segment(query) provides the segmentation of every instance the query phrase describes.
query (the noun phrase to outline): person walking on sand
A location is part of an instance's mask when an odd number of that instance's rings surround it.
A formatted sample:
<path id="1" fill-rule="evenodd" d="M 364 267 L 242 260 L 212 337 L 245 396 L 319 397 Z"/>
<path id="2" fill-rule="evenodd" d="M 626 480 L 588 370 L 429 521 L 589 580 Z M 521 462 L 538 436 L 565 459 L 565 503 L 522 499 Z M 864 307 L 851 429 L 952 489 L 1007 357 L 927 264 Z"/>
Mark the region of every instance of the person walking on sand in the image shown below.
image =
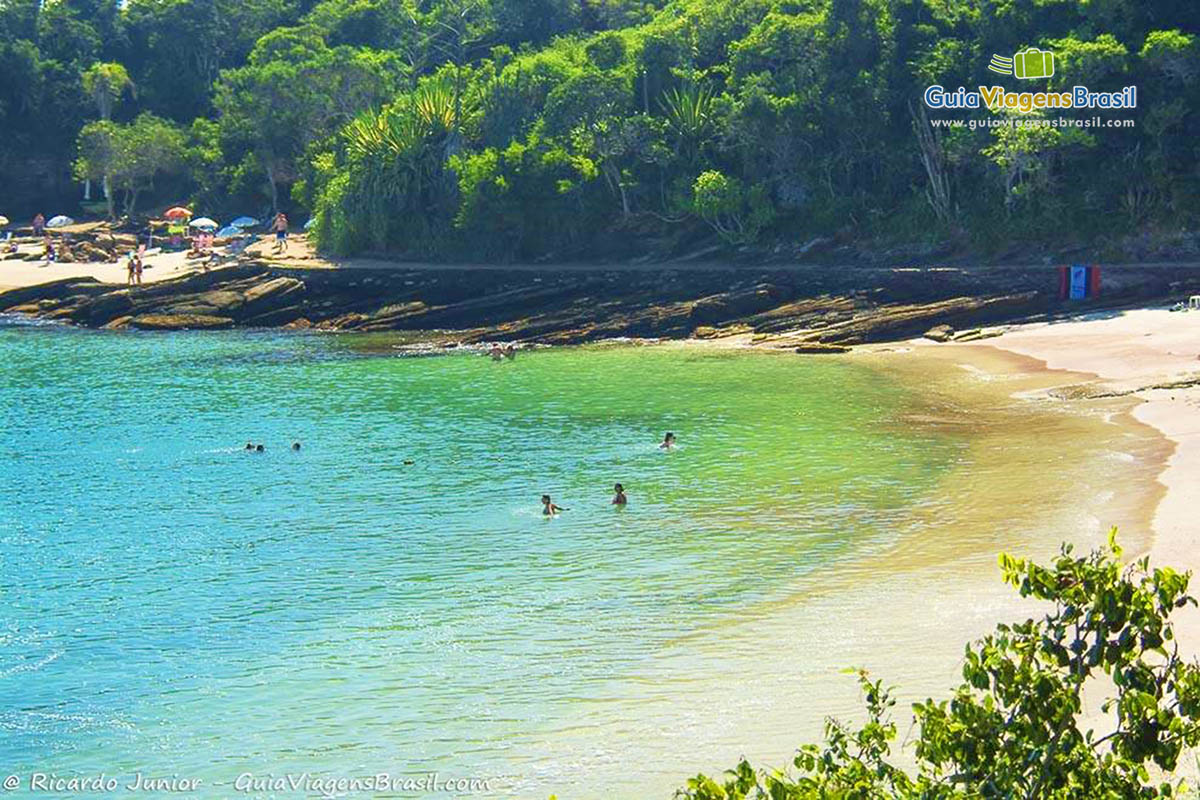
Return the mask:
<path id="1" fill-rule="evenodd" d="M 287 246 L 288 222 L 286 215 L 282 212 L 278 212 L 275 217 L 272 223 L 272 229 L 275 233 L 276 241 L 275 252 L 287 252 Z"/>
<path id="2" fill-rule="evenodd" d="M 136 264 L 137 256 L 135 253 L 131 253 L 128 259 L 127 268 L 128 275 L 127 280 L 127 285 L 134 285 L 136 274 Z"/>
<path id="3" fill-rule="evenodd" d="M 666 432 L 663 442 L 659 445 L 659 449 L 666 450 L 672 449 L 675 443 L 675 434 L 672 432 Z"/>
<path id="4" fill-rule="evenodd" d="M 35 216 L 32 221 L 33 234 L 35 237 L 42 236 L 45 230 L 45 218 L 43 214 L 39 212 Z"/>
<path id="5" fill-rule="evenodd" d="M 136 282 L 137 285 L 141 285 L 143 281 L 143 276 L 144 264 L 140 255 L 136 255 L 134 259 L 134 267 Z"/>
<path id="6" fill-rule="evenodd" d="M 561 512 L 569 510 L 569 509 L 558 506 L 553 503 L 550 495 L 544 494 L 541 499 L 543 506 L 543 516 L 553 516 Z"/>
<path id="7" fill-rule="evenodd" d="M 614 489 L 615 494 L 611 502 L 611 505 L 623 507 L 627 505 L 627 499 L 622 484 L 616 482 Z"/>

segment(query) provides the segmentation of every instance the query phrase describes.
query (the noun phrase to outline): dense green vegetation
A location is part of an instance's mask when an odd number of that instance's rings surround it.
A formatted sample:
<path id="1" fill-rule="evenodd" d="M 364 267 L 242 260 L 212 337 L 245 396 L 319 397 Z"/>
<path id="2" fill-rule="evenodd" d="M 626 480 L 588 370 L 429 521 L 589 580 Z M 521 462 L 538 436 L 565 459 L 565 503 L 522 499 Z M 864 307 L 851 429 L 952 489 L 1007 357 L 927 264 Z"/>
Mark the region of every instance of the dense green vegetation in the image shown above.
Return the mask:
<path id="1" fill-rule="evenodd" d="M 1200 206 L 1200 4 L 1188 0 L 360 0 L 0 0 L 0 175 L 6 188 L 5 212 L 73 210 L 84 179 L 114 214 L 191 198 L 205 214 L 260 213 L 279 206 L 301 219 L 313 213 L 321 246 L 340 252 L 383 250 L 424 257 L 526 259 L 676 250 L 706 235 L 732 246 L 796 244 L 831 235 L 913 241 L 958 237 L 985 246 L 1008 240 L 1194 227 Z M 1065 112 L 1062 116 L 1134 119 L 1133 128 L 931 128 L 928 117 L 988 119 L 990 110 L 925 111 L 920 99 L 928 84 L 1047 89 L 987 71 L 989 58 L 1037 45 L 1057 53 L 1050 89 L 1139 87 L 1136 110 Z"/>
<path id="2" fill-rule="evenodd" d="M 698 775 L 677 795 L 682 800 L 870 800 L 1000 798 L 1035 800 L 1077 800 L 1081 798 L 1153 798 L 1182 796 L 1171 773 L 1200 739 L 1200 665 L 1180 658 L 1170 619 L 1174 611 L 1196 602 L 1187 593 L 1188 577 L 1167 569 L 1150 569 L 1145 559 L 1127 567 L 1120 564 L 1120 551 L 1110 535 L 1110 548 L 1079 558 L 1067 548 L 1050 567 L 1002 556 L 1004 578 L 1022 594 L 1052 605 L 1043 618 L 1005 626 L 965 650 L 963 681 L 949 701 L 928 701 L 914 705 L 915 730 L 907 735 L 917 766 L 908 769 L 895 765 L 891 749 L 898 729 L 890 714 L 895 702 L 881 682 L 860 673 L 868 720 L 859 728 L 829 721 L 824 744 L 801 747 L 791 770 L 757 772 L 744 760 L 721 781 Z M 1104 718 L 1087 722 L 1099 707 Z M 1084 704 L 1084 686 L 1091 702 Z"/>

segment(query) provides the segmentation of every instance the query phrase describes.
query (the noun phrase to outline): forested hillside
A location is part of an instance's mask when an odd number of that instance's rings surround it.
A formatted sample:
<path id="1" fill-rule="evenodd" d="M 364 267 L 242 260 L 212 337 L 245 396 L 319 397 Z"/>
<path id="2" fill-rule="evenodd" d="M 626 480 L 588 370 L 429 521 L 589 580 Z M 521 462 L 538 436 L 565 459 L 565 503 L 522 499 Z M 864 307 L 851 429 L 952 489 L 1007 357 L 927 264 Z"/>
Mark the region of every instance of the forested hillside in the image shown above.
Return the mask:
<path id="1" fill-rule="evenodd" d="M 86 179 L 114 216 L 187 200 L 205 214 L 262 213 L 279 206 L 300 220 L 315 216 L 314 235 L 331 252 L 381 251 L 423 258 L 565 259 L 677 252 L 702 240 L 767 247 L 833 236 L 910 242 L 955 239 L 986 250 L 1004 242 L 1193 229 L 1200 209 L 1200 2 L 1180 0 L 562 0 L 0 0 L 0 178 L 6 215 L 77 210 Z M 1035 116 L 1134 120 L 1130 128 L 931 127 L 931 117 L 985 120 L 1016 112 L 929 110 L 921 100 L 927 86 L 1110 91 L 1137 86 L 1136 109 L 1034 112 Z M 992 55 L 1009 56 L 1032 45 L 1055 53 L 1054 76 L 1026 82 L 988 71 Z"/>

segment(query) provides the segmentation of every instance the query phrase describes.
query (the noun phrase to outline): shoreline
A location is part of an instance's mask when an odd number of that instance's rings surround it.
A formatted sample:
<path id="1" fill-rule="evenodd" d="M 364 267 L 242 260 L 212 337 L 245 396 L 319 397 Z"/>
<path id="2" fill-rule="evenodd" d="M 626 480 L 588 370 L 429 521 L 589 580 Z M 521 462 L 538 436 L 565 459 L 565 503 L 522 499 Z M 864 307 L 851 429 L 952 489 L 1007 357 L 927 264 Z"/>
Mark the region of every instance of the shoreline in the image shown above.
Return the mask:
<path id="1" fill-rule="evenodd" d="M 1083 382 L 1068 383 L 1046 393 L 1063 404 L 1096 397 L 1125 397 L 1136 402 L 1129 412 L 1131 418 L 1158 431 L 1168 445 L 1156 480 L 1162 487 L 1161 497 L 1149 512 L 1150 545 L 1146 553 L 1152 566 L 1193 572 L 1192 595 L 1200 591 L 1200 522 L 1192 502 L 1200 476 L 1200 315 L 1175 313 L 1164 310 L 1144 309 L 1113 315 L 1097 315 L 1061 323 L 1038 323 L 1016 326 L 986 343 L 988 347 L 1036 360 L 1048 369 L 1086 378 Z M 1194 656 L 1200 654 L 1200 612 L 1192 606 L 1178 611 L 1174 622 L 1181 649 Z M 965 346 L 952 344 L 931 346 L 959 349 Z"/>
<path id="2" fill-rule="evenodd" d="M 1129 527 L 1123 542 L 1130 553 L 1148 545 L 1156 562 L 1184 568 L 1183 561 L 1162 559 L 1158 517 L 1172 499 L 1186 515 L 1186 484 L 1159 478 L 1180 453 L 1153 419 L 1142 418 L 1143 398 L 1124 389 L 1172 377 L 1157 364 L 1128 384 L 1110 384 L 1059 361 L 1053 346 L 1078 338 L 1080 321 L 1014 328 L 998 338 L 972 344 L 937 344 L 922 340 L 863 348 L 829 361 L 878 367 L 904 377 L 916 400 L 908 411 L 889 420 L 888 425 L 932 427 L 954 433 L 972 428 L 976 434 L 967 469 L 955 470 L 929 494 L 941 503 L 919 511 L 930 535 L 914 539 L 901 528 L 891 550 L 866 561 L 892 567 L 874 571 L 857 560 L 832 590 L 801 590 L 728 625 L 704 627 L 666 646 L 663 658 L 635 677 L 643 683 L 682 686 L 682 694 L 655 695 L 663 707 L 648 718 L 668 721 L 688 759 L 664 761 L 663 773 L 647 776 L 667 792 L 698 769 L 715 776 L 747 750 L 757 764 L 787 764 L 796 745 L 820 739 L 819 724 L 827 713 L 851 719 L 860 708 L 854 683 L 837 675 L 844 666 L 863 666 L 900 689 L 903 701 L 944 696 L 956 684 L 963 643 L 991 631 L 996 623 L 1030 615 L 1030 606 L 1000 581 L 995 557 L 1002 550 L 1041 559 L 1067 537 L 1081 546 L 1102 543 L 1112 508 Z M 745 675 L 761 676 L 752 693 L 754 719 L 737 722 L 736 744 L 702 749 L 686 738 L 714 723 L 712 714 L 690 716 L 680 712 L 697 707 L 717 709 L 718 719 L 742 720 Z M 1090 490 L 1102 484 L 1102 474 L 1128 478 L 1130 490 L 1106 501 L 1089 492 L 1097 524 L 1084 525 L 1065 499 L 1072 478 L 1081 476 Z M 761 356 L 770 350 L 752 345 L 749 337 L 661 342 L 662 347 L 741 350 Z M 1054 452 L 1045 431 L 1063 435 L 1066 469 L 1043 483 L 1036 478 L 1044 457 Z M 592 742 L 582 733 L 561 743 L 566 756 L 587 755 L 589 767 L 606 776 L 610 760 L 587 749 Z M 805 647 L 781 647 L 764 654 L 761 641 L 806 641 Z M 1064 345 L 1062 361 L 1078 367 L 1077 346 Z M 1130 333 L 1104 330 L 1094 334 L 1124 342 Z M 1119 445 L 1128 428 L 1142 434 L 1132 445 Z M 1131 451 L 1129 462 L 1108 458 L 1113 449 Z M 1011 473 L 1011 485 L 995 487 L 990 479 Z M 1194 315 L 1164 314 L 1166 325 Z M 806 659 L 803 655 L 824 650 L 826 659 Z M 696 702 L 679 707 L 678 696 L 692 696 Z M 536 769 L 529 767 L 525 779 L 537 782 Z M 1177 409 L 1166 406 L 1163 413 L 1178 418 Z M 796 359 L 783 350 L 772 357 Z M 889 602 L 893 613 L 878 613 Z"/>
<path id="3" fill-rule="evenodd" d="M 1123 308 L 1178 297 L 1200 287 L 1200 268 L 1184 265 L 1165 268 L 1138 266 L 1106 268 L 1103 294 L 1082 306 L 1059 299 L 1059 269 L 1051 265 L 995 271 L 934 266 L 861 268 L 840 271 L 798 266 L 715 266 L 647 265 L 631 271 L 601 266 L 563 270 L 556 267 L 499 267 L 485 270 L 421 265 L 322 268 L 296 254 L 286 263 L 254 253 L 237 264 L 196 272 L 199 263 L 151 266 L 148 284 L 134 287 L 76 275 L 0 293 L 0 310 L 96 328 L 157 330 L 263 328 L 421 335 L 431 344 L 449 347 L 498 341 L 516 344 L 575 344 L 613 339 L 724 339 L 749 334 L 755 346 L 811 354 L 840 353 L 854 347 L 927 335 L 940 341 L 975 341 L 996 335 L 995 325 L 1054 319 L 1090 310 Z M 55 276 L 54 268 L 26 268 L 42 280 Z M 66 272 L 91 272 L 87 265 L 62 265 Z M 7 277 L 0 264 L 0 285 L 16 281 Z M 120 277 L 120 265 L 104 265 Z"/>

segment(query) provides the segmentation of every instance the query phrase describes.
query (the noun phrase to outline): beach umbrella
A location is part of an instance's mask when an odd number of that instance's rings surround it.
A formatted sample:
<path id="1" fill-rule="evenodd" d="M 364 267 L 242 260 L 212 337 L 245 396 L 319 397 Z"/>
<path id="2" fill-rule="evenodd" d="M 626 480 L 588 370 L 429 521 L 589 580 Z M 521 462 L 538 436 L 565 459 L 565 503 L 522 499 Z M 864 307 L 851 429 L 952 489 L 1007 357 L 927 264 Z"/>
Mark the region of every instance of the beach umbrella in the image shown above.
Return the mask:
<path id="1" fill-rule="evenodd" d="M 0 215 L 0 227 L 8 225 L 10 221 L 6 216 Z"/>
<path id="2" fill-rule="evenodd" d="M 190 222 L 190 227 L 201 229 L 208 229 L 215 230 L 221 226 L 215 221 L 207 217 L 203 217 Z"/>
<path id="3" fill-rule="evenodd" d="M 248 216 L 240 216 L 228 224 L 235 228 L 247 228 L 256 226 L 260 224 L 259 220 Z"/>
<path id="4" fill-rule="evenodd" d="M 178 207 L 173 207 L 164 212 L 164 217 L 171 219 L 178 219 L 191 217 L 193 213 L 189 209 L 177 206 Z"/>
<path id="5" fill-rule="evenodd" d="M 46 222 L 45 227 L 50 228 L 56 228 L 63 227 L 74 224 L 74 220 L 71 218 L 64 215 L 56 215 Z"/>
<path id="6" fill-rule="evenodd" d="M 218 238 L 228 238 L 242 235 L 242 230 L 232 225 L 232 224 L 220 230 L 215 234 Z"/>
<path id="7" fill-rule="evenodd" d="M 305 231 L 309 230 L 316 225 L 316 218 L 311 218 L 304 224 L 303 228 Z"/>

